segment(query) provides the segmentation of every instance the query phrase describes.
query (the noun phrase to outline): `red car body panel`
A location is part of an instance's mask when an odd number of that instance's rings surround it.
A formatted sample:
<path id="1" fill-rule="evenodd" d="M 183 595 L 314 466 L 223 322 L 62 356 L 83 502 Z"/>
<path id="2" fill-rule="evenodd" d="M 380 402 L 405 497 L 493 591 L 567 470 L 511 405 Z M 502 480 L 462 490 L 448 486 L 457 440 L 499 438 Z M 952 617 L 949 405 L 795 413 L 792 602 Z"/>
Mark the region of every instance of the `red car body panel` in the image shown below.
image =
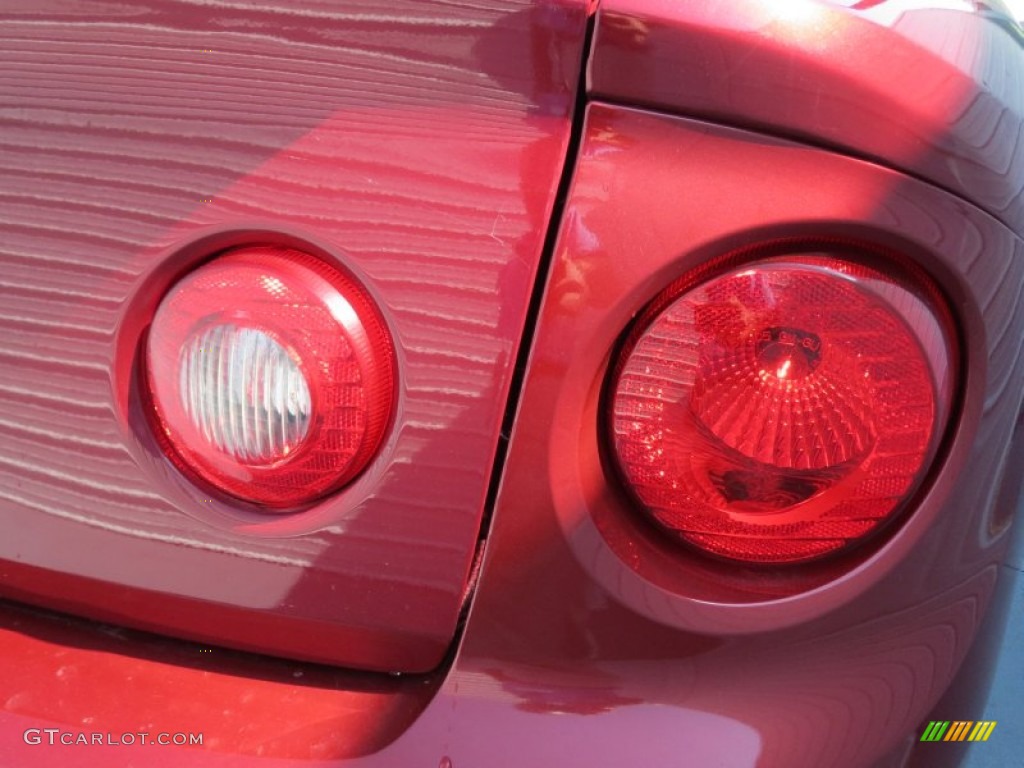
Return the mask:
<path id="1" fill-rule="evenodd" d="M 3 13 L 4 67 L 2 114 L 4 227 L 0 369 L 0 487 L 6 535 L 0 538 L 0 581 L 5 595 L 201 641 L 383 671 L 425 671 L 437 666 L 452 641 L 473 563 L 509 382 L 567 145 L 586 21 L 585 7 L 570 3 L 487 2 L 445 7 L 307 2 L 222 10 L 158 0 L 116 10 L 106 5 L 46 3 Z M 180 274 L 227 246 L 283 239 L 336 258 L 367 284 L 382 308 L 398 346 L 400 386 L 395 422 L 373 464 L 343 492 L 292 516 L 266 515 L 200 487 L 169 468 L 133 395 L 140 343 L 158 300 Z"/>
<path id="2" fill-rule="evenodd" d="M 737 130 L 595 104 L 589 109 L 584 142 L 555 257 L 480 583 L 459 661 L 499 679 L 523 710 L 565 712 L 559 720 L 654 703 L 722 717 L 718 729 L 687 715 L 630 727 L 630 744 L 683 744 L 708 756 L 705 764 L 780 766 L 871 765 L 900 748 L 949 683 L 971 642 L 994 591 L 1016 495 L 992 493 L 1012 474 L 1006 452 L 1019 404 L 1024 368 L 1019 341 L 1024 335 L 1024 244 L 1001 224 L 952 196 L 869 163 Z M 928 490 L 898 532 L 854 561 L 833 561 L 834 571 L 804 571 L 798 584 L 769 573 L 688 559 L 632 517 L 627 499 L 611 489 L 600 457 L 601 387 L 617 338 L 632 316 L 671 279 L 737 243 L 789 234 L 812 236 L 826 232 L 868 238 L 932 260 L 928 269 L 955 295 L 971 357 L 955 434 Z M 638 764 L 672 765 L 653 745 Z M 752 747 L 741 725 L 755 730 Z M 559 341 L 574 338 L 572 351 Z"/>
<path id="3" fill-rule="evenodd" d="M 857 3 L 854 9 L 816 2 L 790 2 L 690 0 L 602 0 L 589 72 L 589 91 L 595 99 L 648 107 L 771 132 L 862 157 L 928 180 L 982 207 L 1017 231 L 1024 231 L 1024 198 L 1019 184 L 1024 168 L 1024 73 L 1019 64 L 1024 37 L 1011 20 L 993 11 L 971 13 L 921 2 Z"/>
<path id="4" fill-rule="evenodd" d="M 19 599 L 205 641 L 200 646 L 10 606 L 0 624 L 0 762 L 6 765 L 377 766 L 719 765 L 776 768 L 903 765 L 926 720 L 967 661 L 982 692 L 991 639 L 1007 584 L 999 567 L 1021 491 L 1024 295 L 1022 95 L 1011 87 L 1021 55 L 1010 34 L 983 14 L 913 11 L 887 27 L 849 11 L 814 3 L 607 1 L 594 20 L 588 96 L 571 186 L 566 188 L 537 316 L 527 319 L 527 305 L 565 148 L 586 7 L 573 5 L 509 9 L 475 2 L 448 23 L 418 4 L 382 14 L 376 2 L 337 15 L 312 4 L 299 13 L 228 9 L 202 23 L 239 45 L 233 65 L 257 65 L 270 23 L 286 23 L 282 44 L 302 63 L 318 39 L 348 39 L 323 56 L 365 55 L 344 85 L 307 76 L 345 100 L 345 110 L 322 104 L 317 89 L 285 94 L 286 57 L 268 103 L 293 131 L 246 122 L 238 161 L 203 119 L 214 106 L 180 103 L 187 121 L 162 124 L 167 147 L 198 131 L 205 162 L 118 160 L 112 146 L 132 139 L 71 98 L 69 86 L 53 87 L 43 31 L 98 35 L 88 19 L 0 13 L 0 34 L 39 48 L 32 90 L 4 80 L 17 104 L 54 98 L 36 111 L 0 112 L 6 206 L 0 382 L 2 520 L 0 587 Z M 668 545 L 640 520 L 602 460 L 602 386 L 623 329 L 664 286 L 713 255 L 764 239 L 841 237 L 901 252 L 933 277 L 951 302 L 961 354 L 957 407 L 942 454 L 910 513 L 887 535 L 847 556 L 792 571 L 727 568 Z M 146 446 L 131 406 L 131 354 L 148 310 L 177 274 L 233 237 L 266 229 L 345 255 L 382 302 L 404 350 L 407 375 L 420 354 L 446 438 L 395 461 L 396 435 L 430 432 L 407 406 L 378 465 L 360 479 L 359 494 L 386 519 L 411 526 L 340 530 L 317 585 L 255 612 L 256 583 L 210 585 L 226 573 L 176 553 L 176 526 L 186 525 L 211 559 L 238 545 L 296 559 L 311 533 L 283 518 L 254 525 L 254 512 L 190 507 L 202 495 Z M 476 539 L 490 465 L 523 321 L 535 323 L 500 483 L 484 526 L 484 560 L 464 624 L 446 664 L 429 674 L 390 677 L 251 656 L 218 646 L 254 647 L 310 659 L 344 648 L 361 667 L 427 669 L 449 645 Z M 24 731 L 45 728 L 74 733 L 204 732 L 203 747 L 31 744 Z M 86 533 L 113 534 L 113 514 L 127 515 L 141 541 L 118 562 Z M 885 67 L 919 58 L 929 99 L 907 98 Z M 191 175 L 207 167 L 210 204 L 186 205 Z M 90 173 L 124 196 L 100 205 L 84 180 Z M 156 168 L 172 183 L 165 194 L 137 176 Z M 930 767 L 955 754 L 925 746 L 916 757 Z M 209 597 L 213 588 L 233 593 L 237 607 Z M 99 250 L 90 259 L 72 257 L 81 241 Z M 382 561 L 398 573 L 378 592 Z M 150 18 L 177 35 L 175 15 Z M 477 331 L 454 335 L 451 315 Z M 813 23 L 786 21 L 800 5 Z M 329 630 L 317 610 L 344 620 Z M 444 524 L 457 499 L 461 523 Z M 159 125 L 144 114 L 134 132 Z"/>

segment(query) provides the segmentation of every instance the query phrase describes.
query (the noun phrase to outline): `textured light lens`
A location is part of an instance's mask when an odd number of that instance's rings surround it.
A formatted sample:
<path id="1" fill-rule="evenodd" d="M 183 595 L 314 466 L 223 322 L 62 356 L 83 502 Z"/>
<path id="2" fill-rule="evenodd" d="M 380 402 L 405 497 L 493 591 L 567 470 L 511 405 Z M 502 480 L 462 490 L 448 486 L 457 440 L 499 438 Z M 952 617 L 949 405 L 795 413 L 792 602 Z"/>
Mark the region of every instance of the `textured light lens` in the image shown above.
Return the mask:
<path id="1" fill-rule="evenodd" d="M 657 524 L 685 541 L 719 556 L 750 562 L 796 562 L 820 557 L 866 537 L 888 521 L 919 485 L 935 453 L 948 416 L 951 392 L 948 342 L 934 311 L 914 288 L 858 264 L 822 255 L 760 261 L 664 299 L 642 318 L 625 351 L 614 381 L 611 421 L 616 460 L 629 485 Z"/>
<path id="2" fill-rule="evenodd" d="M 285 349 L 262 331 L 230 325 L 217 325 L 194 337 L 182 350 L 180 391 L 182 406 L 196 428 L 202 431 L 204 437 L 223 451 L 245 462 L 267 462 L 289 455 L 308 434 L 312 415 L 312 403 L 308 384 L 301 370 Z"/>
<path id="3" fill-rule="evenodd" d="M 166 453 L 179 467 L 230 494 L 274 509 L 308 502 L 345 484 L 364 468 L 378 448 L 392 413 L 394 392 L 394 352 L 386 328 L 365 290 L 344 274 L 313 257 L 290 248 L 252 247 L 233 250 L 194 271 L 173 287 L 158 308 L 151 327 L 146 352 L 146 377 L 158 434 Z"/>

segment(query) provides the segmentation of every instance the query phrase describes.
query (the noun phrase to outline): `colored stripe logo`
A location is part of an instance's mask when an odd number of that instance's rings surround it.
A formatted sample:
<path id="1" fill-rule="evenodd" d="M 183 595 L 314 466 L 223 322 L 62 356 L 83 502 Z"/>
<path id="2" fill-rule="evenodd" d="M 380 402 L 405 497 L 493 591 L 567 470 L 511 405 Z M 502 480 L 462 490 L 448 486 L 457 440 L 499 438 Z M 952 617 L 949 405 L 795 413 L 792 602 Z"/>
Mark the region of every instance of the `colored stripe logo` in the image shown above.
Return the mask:
<path id="1" fill-rule="evenodd" d="M 930 721 L 919 741 L 987 741 L 995 728 L 997 721 Z"/>

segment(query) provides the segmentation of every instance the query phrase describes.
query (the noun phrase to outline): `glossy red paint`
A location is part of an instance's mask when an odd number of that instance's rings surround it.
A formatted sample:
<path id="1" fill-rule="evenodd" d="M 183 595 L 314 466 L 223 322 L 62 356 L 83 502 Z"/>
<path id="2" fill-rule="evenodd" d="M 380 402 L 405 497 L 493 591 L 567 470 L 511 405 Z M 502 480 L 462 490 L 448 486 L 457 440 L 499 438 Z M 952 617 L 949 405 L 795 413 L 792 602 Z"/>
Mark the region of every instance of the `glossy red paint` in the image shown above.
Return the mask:
<path id="1" fill-rule="evenodd" d="M 74 765 L 118 765 L 144 757 L 144 765 L 182 765 L 204 750 L 216 760 L 232 762 L 257 759 L 344 759 L 375 752 L 392 740 L 415 719 L 436 690 L 440 677 L 397 678 L 248 655 L 53 615 L 5 604 L 0 619 L 3 652 L 0 661 L 5 713 L 0 730 L 0 765 L 69 765 L 68 749 L 75 749 Z M 189 747 L 105 744 L 74 748 L 64 745 L 26 744 L 25 728 L 44 728 L 113 734 L 106 741 L 121 742 L 121 735 L 147 733 L 154 742 L 160 733 L 202 733 L 202 744 Z"/>
<path id="2" fill-rule="evenodd" d="M 771 132 L 867 158 L 931 181 L 975 203 L 1019 232 L 1024 232 L 1024 198 L 1019 191 L 1024 166 L 1024 69 L 1019 65 L 1024 35 L 999 13 L 935 7 L 927 1 L 874 3 L 860 11 L 814 0 L 686 0 L 601 0 L 589 72 L 589 90 L 594 99 L 643 106 Z"/>
<path id="3" fill-rule="evenodd" d="M 511 766 L 573 763 L 600 766 L 678 764 L 682 753 L 694 764 L 794 768 L 825 765 L 898 765 L 920 720 L 934 704 L 963 660 L 995 589 L 1006 529 L 991 524 L 1006 513 L 996 502 L 1012 421 L 1005 416 L 1018 407 L 1024 369 L 1019 357 L 1000 355 L 1002 341 L 1024 333 L 1024 306 L 1016 298 L 1024 283 L 1024 244 L 991 218 L 949 195 L 876 166 L 791 143 L 700 123 L 597 105 L 590 107 L 577 173 L 558 245 L 478 591 L 458 654 L 441 688 L 417 719 L 385 748 L 342 764 L 369 766 L 428 764 Z M 666 545 L 638 524 L 599 461 L 596 407 L 614 342 L 632 314 L 670 279 L 732 240 L 838 230 L 901 247 L 920 261 L 954 299 L 971 357 L 953 440 L 919 508 L 891 539 L 861 560 L 781 584 L 739 571 L 729 577 Z M 226 766 L 245 751 L 243 735 L 205 720 L 200 726 L 226 749 L 180 752 L 191 766 Z M 12 705 L 0 722 L 13 758 L 49 760 L 49 753 L 16 740 L 39 720 Z M 223 669 L 218 684 L 270 698 L 275 688 Z M 152 691 L 176 686 L 189 669 L 166 663 L 149 678 Z M 338 765 L 329 753 L 317 758 L 297 750 L 295 760 L 261 760 L 260 765 Z M 76 661 L 76 633 L 95 631 L 86 626 L 60 630 L 66 652 Z M 778 194 L 783 169 L 787 189 L 797 191 L 816 178 L 819 195 Z M 61 682 L 40 673 L 30 692 L 56 691 Z M 118 675 L 140 662 L 125 655 L 110 659 Z M 162 711 L 179 723 L 182 703 L 172 697 Z M 131 751 L 103 752 L 103 759 L 130 760 Z M 1 642 L 24 642 L 20 633 Z"/>
<path id="4" fill-rule="evenodd" d="M 456 673 L 465 665 L 497 679 L 522 709 L 577 712 L 628 709 L 626 702 L 666 705 L 664 724 L 651 722 L 636 742 L 705 745 L 721 761 L 762 766 L 866 765 L 899 747 L 933 705 L 965 655 L 991 595 L 1007 536 L 991 527 L 1024 378 L 1018 340 L 1024 335 L 1024 244 L 990 217 L 945 193 L 870 164 L 749 133 L 593 104 L 553 268 L 481 580 Z M 791 576 L 719 567 L 668 544 L 638 519 L 602 463 L 598 412 L 603 381 L 621 330 L 664 284 L 739 242 L 830 233 L 896 246 L 919 262 L 954 299 L 969 357 L 953 439 L 917 508 L 896 533 L 867 552 Z M 754 730 L 748 759 L 739 760 L 744 739 L 715 733 L 717 748 L 686 710 L 705 712 Z M 588 695 L 576 701 L 564 699 L 582 688 Z M 571 352 L 560 340 L 575 339 Z"/>
<path id="5" fill-rule="evenodd" d="M 0 760 L 12 765 L 66 765 L 69 759 L 102 766 L 139 763 L 139 748 L 61 750 L 24 744 L 24 729 L 49 726 L 102 731 L 141 722 L 131 708 L 140 706 L 157 729 L 165 722 L 210 734 L 218 749 L 146 749 L 146 765 L 374 766 L 721 765 L 784 768 L 902 764 L 919 724 L 953 678 L 1003 584 L 998 568 L 1020 487 L 1010 462 L 1009 443 L 1024 383 L 1024 243 L 999 221 L 956 196 L 881 166 L 760 134 L 594 103 L 589 110 L 574 182 L 561 224 L 475 599 L 443 684 L 417 717 L 422 700 L 405 698 L 402 710 L 375 709 L 373 718 L 330 718 L 348 706 L 374 706 L 352 678 L 339 677 L 299 703 L 312 726 L 308 738 L 293 738 L 298 722 L 263 717 L 289 688 L 280 668 L 266 681 L 255 664 L 212 663 L 201 676 L 164 640 L 148 658 L 138 637 L 95 654 L 97 626 L 58 619 L 16 619 L 8 607 L 0 647 L 19 661 L 19 689 L 0 690 Z M 669 546 L 640 522 L 602 461 L 597 406 L 613 350 L 634 314 L 678 275 L 725 249 L 770 237 L 837 234 L 900 249 L 934 277 L 951 301 L 966 354 L 953 424 L 937 470 L 905 524 L 872 548 L 786 579 L 723 570 Z M 250 230 L 232 225 L 239 212 L 275 204 L 259 187 L 242 187 L 212 223 L 185 222 L 202 247 L 175 250 L 176 234 L 150 257 L 151 273 L 130 272 L 123 278 L 138 281 L 136 299 L 117 314 L 104 309 L 103 296 L 79 296 L 65 268 L 88 277 L 85 265 L 69 265 L 51 242 L 47 270 L 31 277 L 26 253 L 2 256 L 21 281 L 17 299 L 67 335 L 82 333 L 82 320 L 101 316 L 111 323 L 107 344 L 89 347 L 109 354 L 118 320 L 121 341 L 136 336 L 131 313 L 153 304 L 175 275 Z M 56 456 L 45 477 L 58 501 L 90 520 L 103 521 L 100 488 L 75 486 L 67 454 L 84 463 L 92 450 L 73 440 L 122 439 L 111 422 L 122 401 L 78 402 L 74 358 L 35 374 L 42 400 L 0 370 L 3 405 L 5 435 L 22 447 L 43 443 Z M 68 607 L 115 602 L 135 620 L 154 610 L 150 593 L 133 586 L 146 562 L 138 557 L 107 581 L 79 580 Z M 352 185 L 343 197 L 374 225 L 363 228 L 326 205 L 317 222 L 341 215 L 366 253 L 397 212 L 373 207 L 373 190 Z M 110 680 L 132 677 L 139 685 L 93 718 L 100 703 L 74 677 L 104 664 Z M 1005 175 L 1010 199 L 1024 190 L 1021 173 L 996 162 L 1013 142 L 997 137 L 991 154 L 980 153 L 979 179 Z M 55 595 L 62 574 L 7 563 L 3 577 Z M 18 473 L 8 446 L 0 486 L 5 494 L 44 493 L 39 476 Z M 445 197 L 439 194 L 412 215 L 424 249 L 457 240 L 427 225 Z M 36 525 L 18 539 L 41 550 L 52 535 L 64 559 L 73 557 L 72 533 Z M 376 265 L 369 285 L 404 283 L 407 302 L 418 301 L 417 278 Z M 109 499 L 147 514 L 173 511 L 171 502 L 110 495 Z M 255 739 L 224 701 L 248 703 L 262 729 Z M 426 126 L 411 125 L 394 163 L 404 169 L 417 157 L 412 134 Z M 24 250 L 48 231 L 39 218 L 11 241 Z M 799 77 L 782 78 L 774 98 L 802 99 Z M 690 13 L 688 4 L 663 2 L 648 7 L 667 17 Z M 22 358 L 25 371 L 41 356 L 23 345 L 2 359 Z M 258 630 L 284 633 L 285 621 L 266 611 Z M 405 44 L 435 50 L 417 27 L 406 29 Z M 91 242 L 118 244 L 95 215 Z M 516 73 L 514 47 L 487 51 Z M 64 318 L 55 317 L 54 295 L 76 298 Z M 332 641 L 326 628 L 309 623 L 305 640 Z M 28 318 L 29 339 L 47 341 L 40 318 Z M 167 600 L 185 623 L 196 601 Z M 367 123 L 359 146 L 367 153 L 380 147 Z M 836 84 L 857 79 L 858 67 L 846 59 Z M 203 530 L 217 529 L 218 514 L 197 513 Z M 439 109 L 435 118 L 450 132 L 457 121 Z M 172 501 L 187 491 L 161 480 Z M 50 411 L 74 422 L 58 432 Z M 296 238 L 305 231 L 301 222 L 281 225 Z M 203 701 L 196 703 L 166 692 L 186 690 Z M 245 625 L 234 614 L 217 631 Z M 116 468 L 135 466 L 118 449 Z M 341 250 L 325 236 L 327 258 Z M 120 271 L 115 248 L 106 267 Z M 7 337 L 23 326 L 5 320 Z M 408 502 L 412 488 L 391 490 Z M 319 707 L 330 723 L 313 722 Z M 351 150 L 338 173 L 357 159 Z M 467 234 L 466 254 L 479 242 Z"/>
<path id="6" fill-rule="evenodd" d="M 0 11 L 4 58 L 0 102 L 19 106 L 2 114 L 4 223 L 0 368 L 0 488 L 5 534 L 0 540 L 2 594 L 201 641 L 377 670 L 425 671 L 439 664 L 453 637 L 474 556 L 509 382 L 569 136 L 585 23 L 585 8 L 577 3 L 488 0 L 463 4 L 286 2 L 215 8 L 154 0 L 130 6 L 49 2 Z M 137 375 L 144 333 L 159 300 L 180 275 L 232 245 L 277 243 L 296 246 L 351 272 L 372 294 L 396 343 L 399 381 L 394 424 L 371 465 L 345 490 L 297 514 L 270 519 L 245 504 L 200 487 L 168 467 L 139 404 Z"/>

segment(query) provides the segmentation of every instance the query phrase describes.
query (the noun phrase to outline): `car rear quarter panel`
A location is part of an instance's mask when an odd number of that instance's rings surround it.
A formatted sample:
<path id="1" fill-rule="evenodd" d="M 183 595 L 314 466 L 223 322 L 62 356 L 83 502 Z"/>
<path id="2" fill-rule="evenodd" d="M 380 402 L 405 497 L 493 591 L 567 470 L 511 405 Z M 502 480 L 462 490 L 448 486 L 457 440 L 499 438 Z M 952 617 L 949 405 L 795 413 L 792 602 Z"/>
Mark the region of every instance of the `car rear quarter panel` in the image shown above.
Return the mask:
<path id="1" fill-rule="evenodd" d="M 25 618 L 4 645 L 35 635 L 17 658 L 34 660 L 19 697 L 8 697 L 0 726 L 11 761 L 66 765 L 64 753 L 19 744 L 23 729 L 42 723 L 94 729 L 145 727 L 154 714 L 143 707 L 166 690 L 165 717 L 213 734 L 214 748 L 178 750 L 152 759 L 207 767 L 247 764 L 325 766 L 717 765 L 780 768 L 898 764 L 912 734 L 957 672 L 1000 585 L 999 567 L 1016 498 L 1008 451 L 1024 380 L 1024 247 L 1020 240 L 1020 93 L 1004 31 L 979 18 L 925 12 L 920 33 L 814 3 L 608 1 L 598 16 L 590 75 L 591 106 L 547 284 L 476 595 L 450 669 L 402 684 L 429 688 L 409 716 L 352 696 L 358 681 L 339 675 L 330 694 L 308 707 L 327 714 L 308 739 L 284 739 L 296 722 L 256 718 L 264 730 L 244 730 L 236 718 L 216 726 L 218 711 L 300 695 L 286 677 L 305 668 L 287 666 L 266 678 L 226 656 L 202 661 L 201 674 L 169 649 L 142 655 L 145 639 L 99 647 L 112 677 L 134 676 L 118 706 L 97 716 L 66 668 L 97 665 L 94 628 L 48 620 L 49 638 Z M 731 586 L 642 530 L 600 462 L 600 390 L 619 332 L 660 288 L 707 256 L 755 237 L 839 232 L 903 249 L 942 284 L 956 316 L 964 357 L 959 410 L 943 457 L 912 517 L 891 537 L 829 579 L 781 597 L 777 581 L 762 595 L 750 574 L 735 574 Z M 464 248 L 503 238 L 489 202 L 469 218 L 477 224 Z M 424 249 L 448 236 L 430 225 L 438 200 L 414 206 Z M 366 142 L 344 156 L 353 164 L 379 147 L 377 113 L 362 124 Z M 98 764 L 127 764 L 136 752 L 112 747 L 84 753 Z M 397 225 L 383 214 L 360 234 L 366 243 Z M 782 9 L 799 5 L 820 15 L 799 29 Z M 892 74 L 920 59 L 914 80 L 895 88 Z M 219 693 L 192 703 L 183 693 L 212 685 Z M 654 116 L 621 104 L 655 107 L 689 117 Z M 63 381 L 56 367 L 37 386 L 44 392 Z M 341 716 L 361 705 L 380 716 L 346 720 Z M 352 206 L 372 192 L 352 182 Z M 56 404 L 73 399 L 74 387 L 65 381 Z M 404 270 L 372 278 L 410 282 Z M 713 125 L 715 119 L 781 136 Z M 359 738 L 375 721 L 393 725 Z M 49 480 L 30 480 L 37 494 Z"/>
<path id="2" fill-rule="evenodd" d="M 980 4 L 951 8 L 948 3 L 908 2 L 858 3 L 861 12 L 825 2 L 768 0 L 687 0 L 602 0 L 589 73 L 589 90 L 595 99 L 635 105 L 759 129 L 874 160 L 932 182 L 978 204 L 1019 233 L 1024 232 L 1024 133 L 1024 68 L 1020 66 L 1024 35 L 1010 20 Z"/>
<path id="3" fill-rule="evenodd" d="M 481 579 L 454 674 L 475 670 L 526 712 L 556 714 L 566 733 L 558 748 L 572 750 L 572 721 L 635 709 L 628 733 L 635 755 L 651 744 L 640 764 L 674 765 L 660 750 L 670 743 L 724 765 L 791 766 L 869 766 L 899 751 L 951 681 L 967 652 L 994 594 L 1016 498 L 998 492 L 1017 470 L 1008 464 L 1010 438 L 1024 389 L 1024 302 L 1024 244 L 997 220 L 956 197 L 877 165 L 753 133 L 593 103 L 556 251 Z M 944 454 L 910 517 L 883 543 L 851 560 L 834 562 L 822 583 L 809 571 L 796 591 L 775 573 L 718 567 L 667 545 L 638 519 L 601 460 L 602 385 L 623 327 L 670 280 L 740 242 L 825 232 L 870 240 L 908 253 L 940 281 L 955 305 L 965 352 L 959 412 Z M 605 738 L 595 765 L 616 765 L 615 731 L 595 726 L 595 739 Z M 485 727 L 498 744 L 503 739 L 501 723 Z M 692 714 L 715 715 L 714 724 Z"/>

